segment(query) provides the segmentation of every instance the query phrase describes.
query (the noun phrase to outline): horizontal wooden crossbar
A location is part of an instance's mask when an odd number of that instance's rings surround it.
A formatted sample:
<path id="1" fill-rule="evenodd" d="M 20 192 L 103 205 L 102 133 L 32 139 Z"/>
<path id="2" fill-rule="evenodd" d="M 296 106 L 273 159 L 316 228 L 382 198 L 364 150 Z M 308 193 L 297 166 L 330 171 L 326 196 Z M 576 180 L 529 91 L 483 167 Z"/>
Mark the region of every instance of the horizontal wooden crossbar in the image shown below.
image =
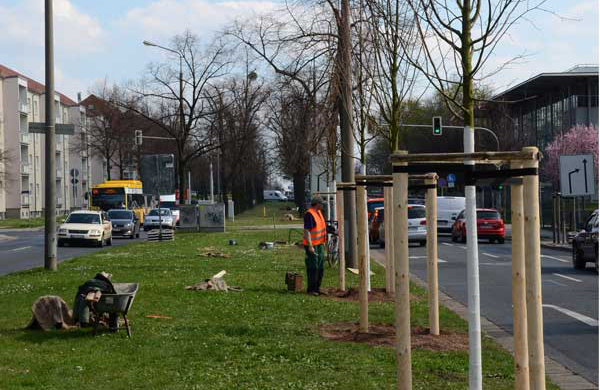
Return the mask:
<path id="1" fill-rule="evenodd" d="M 507 162 L 512 161 L 541 160 L 541 154 L 537 149 L 531 148 L 524 148 L 524 150 L 518 151 L 494 152 L 457 153 L 436 153 L 414 154 L 407 154 L 396 152 L 390 156 L 390 161 L 394 164 L 416 162 L 449 163 L 456 162 L 461 162 L 467 160 L 479 163 Z"/>

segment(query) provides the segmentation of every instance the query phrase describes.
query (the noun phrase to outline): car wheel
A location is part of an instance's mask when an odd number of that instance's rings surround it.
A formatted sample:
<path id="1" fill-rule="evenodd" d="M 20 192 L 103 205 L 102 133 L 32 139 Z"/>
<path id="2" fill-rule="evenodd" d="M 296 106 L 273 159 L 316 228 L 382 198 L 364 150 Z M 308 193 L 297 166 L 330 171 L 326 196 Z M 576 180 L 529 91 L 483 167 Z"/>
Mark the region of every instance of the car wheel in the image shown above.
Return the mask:
<path id="1" fill-rule="evenodd" d="M 586 261 L 583 258 L 582 253 L 580 250 L 579 251 L 575 245 L 573 245 L 572 250 L 572 263 L 574 268 L 577 269 L 585 269 L 586 265 Z"/>
<path id="2" fill-rule="evenodd" d="M 504 244 L 505 242 L 505 238 L 503 237 L 499 238 L 498 237 L 497 242 L 500 244 Z"/>
<path id="3" fill-rule="evenodd" d="M 492 244 L 495 242 L 495 238 L 489 238 L 489 243 Z"/>
<path id="4" fill-rule="evenodd" d="M 426 245 L 426 241 L 419 241 L 419 246 L 424 247 Z"/>
<path id="5" fill-rule="evenodd" d="M 103 247 L 105 242 L 104 240 L 104 236 L 102 236 L 100 240 L 98 240 L 100 241 L 96 243 L 96 246 L 101 247 Z"/>
<path id="6" fill-rule="evenodd" d="M 139 238 L 140 236 L 140 231 L 139 228 L 136 234 L 136 238 Z"/>

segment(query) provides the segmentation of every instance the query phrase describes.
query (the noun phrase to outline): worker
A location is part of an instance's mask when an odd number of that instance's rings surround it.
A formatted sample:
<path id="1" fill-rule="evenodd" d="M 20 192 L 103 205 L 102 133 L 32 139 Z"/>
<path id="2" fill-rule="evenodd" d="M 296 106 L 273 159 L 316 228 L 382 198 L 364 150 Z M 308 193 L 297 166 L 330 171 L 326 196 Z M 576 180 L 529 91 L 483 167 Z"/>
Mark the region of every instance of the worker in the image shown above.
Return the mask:
<path id="1" fill-rule="evenodd" d="M 304 238 L 303 242 L 306 254 L 305 262 L 307 274 L 307 293 L 316 296 L 320 295 L 320 286 L 322 281 L 324 269 L 324 247 L 326 240 L 326 224 L 322 213 L 323 201 L 321 197 L 316 197 L 311 200 L 311 206 L 304 215 Z"/>

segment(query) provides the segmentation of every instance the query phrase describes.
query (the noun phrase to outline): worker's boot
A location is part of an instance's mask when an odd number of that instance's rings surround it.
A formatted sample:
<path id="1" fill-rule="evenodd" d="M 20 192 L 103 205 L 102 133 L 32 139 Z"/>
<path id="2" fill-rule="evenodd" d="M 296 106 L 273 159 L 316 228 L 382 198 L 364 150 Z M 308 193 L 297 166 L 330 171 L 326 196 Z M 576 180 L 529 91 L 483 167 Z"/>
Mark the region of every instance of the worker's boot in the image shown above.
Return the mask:
<path id="1" fill-rule="evenodd" d="M 320 294 L 322 294 L 320 288 L 321 286 L 324 273 L 324 269 L 322 268 L 320 268 L 316 270 L 316 287 L 315 291 Z"/>

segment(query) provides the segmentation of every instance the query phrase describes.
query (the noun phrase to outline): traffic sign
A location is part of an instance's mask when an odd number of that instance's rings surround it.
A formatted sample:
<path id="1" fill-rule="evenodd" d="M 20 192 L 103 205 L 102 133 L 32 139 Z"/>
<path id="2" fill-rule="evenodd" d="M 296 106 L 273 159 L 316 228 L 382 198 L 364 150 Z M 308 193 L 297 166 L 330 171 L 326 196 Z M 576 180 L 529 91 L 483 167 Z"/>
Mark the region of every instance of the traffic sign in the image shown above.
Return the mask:
<path id="1" fill-rule="evenodd" d="M 448 187 L 450 188 L 454 188 L 455 186 L 455 182 L 448 182 Z"/>
<path id="2" fill-rule="evenodd" d="M 70 176 L 73 177 L 77 177 L 79 174 L 79 172 L 77 168 L 72 168 L 70 171 Z"/>
<path id="3" fill-rule="evenodd" d="M 447 178 L 448 183 L 455 182 L 456 182 L 456 176 L 453 174 L 449 174 L 448 173 Z"/>
<path id="4" fill-rule="evenodd" d="M 590 153 L 585 155 L 560 155 L 560 183 L 562 196 L 584 196 L 595 194 L 594 169 L 594 159 Z"/>
<path id="5" fill-rule="evenodd" d="M 445 179 L 443 178 L 439 178 L 438 181 L 438 187 L 446 187 L 447 185 L 447 183 Z"/>
<path id="6" fill-rule="evenodd" d="M 71 181 L 72 184 L 76 184 L 80 181 L 76 178 L 72 178 Z"/>

